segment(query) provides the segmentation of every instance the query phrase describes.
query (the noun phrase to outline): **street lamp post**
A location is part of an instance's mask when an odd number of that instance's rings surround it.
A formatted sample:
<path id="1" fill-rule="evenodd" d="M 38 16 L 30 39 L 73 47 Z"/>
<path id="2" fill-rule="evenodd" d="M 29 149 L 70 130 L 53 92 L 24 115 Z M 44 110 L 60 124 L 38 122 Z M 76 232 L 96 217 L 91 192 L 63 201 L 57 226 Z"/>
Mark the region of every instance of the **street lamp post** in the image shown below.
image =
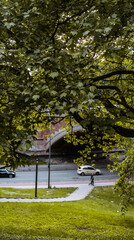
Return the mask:
<path id="1" fill-rule="evenodd" d="M 50 120 L 49 136 L 49 152 L 48 167 L 48 188 L 51 188 L 50 181 L 50 171 L 51 169 L 50 170 L 51 166 L 51 131 L 52 133 L 51 126 L 51 119 L 54 118 L 63 118 L 63 116 L 59 117 L 61 116 L 51 116 L 51 114 L 49 110 L 46 112 L 48 113 L 48 117 Z"/>
<path id="2" fill-rule="evenodd" d="M 37 198 L 37 189 L 38 175 L 38 159 L 36 159 L 36 169 L 35 182 L 35 198 Z"/>
<path id="3" fill-rule="evenodd" d="M 50 125 L 49 138 L 49 154 L 48 167 L 48 188 L 51 188 L 50 181 L 50 173 L 51 159 L 51 123 Z"/>

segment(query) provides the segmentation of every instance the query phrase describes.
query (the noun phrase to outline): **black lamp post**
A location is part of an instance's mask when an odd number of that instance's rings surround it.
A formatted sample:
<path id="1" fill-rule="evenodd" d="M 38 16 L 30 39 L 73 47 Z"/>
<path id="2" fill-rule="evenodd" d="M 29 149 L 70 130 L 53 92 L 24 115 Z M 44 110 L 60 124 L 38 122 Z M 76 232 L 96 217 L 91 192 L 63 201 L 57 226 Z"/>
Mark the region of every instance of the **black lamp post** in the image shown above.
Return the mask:
<path id="1" fill-rule="evenodd" d="M 35 198 L 37 198 L 37 189 L 38 175 L 38 159 L 36 159 L 36 169 L 35 182 Z"/>
<path id="2" fill-rule="evenodd" d="M 48 188 L 51 188 L 50 181 L 50 173 L 51 159 L 51 123 L 50 125 L 49 138 L 49 154 L 48 167 Z"/>

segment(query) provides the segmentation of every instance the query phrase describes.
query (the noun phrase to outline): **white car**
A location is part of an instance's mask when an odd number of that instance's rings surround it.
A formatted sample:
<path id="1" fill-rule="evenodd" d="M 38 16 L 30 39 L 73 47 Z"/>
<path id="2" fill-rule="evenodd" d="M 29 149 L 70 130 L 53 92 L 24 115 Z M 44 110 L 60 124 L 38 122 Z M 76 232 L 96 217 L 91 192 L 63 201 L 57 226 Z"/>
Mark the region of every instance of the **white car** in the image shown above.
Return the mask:
<path id="1" fill-rule="evenodd" d="M 77 170 L 77 174 L 82 175 L 80 176 L 89 175 L 93 175 L 91 174 L 96 175 L 100 175 L 101 174 L 101 170 L 100 169 L 96 169 L 93 167 L 89 165 L 84 165 L 86 166 L 79 166 Z"/>

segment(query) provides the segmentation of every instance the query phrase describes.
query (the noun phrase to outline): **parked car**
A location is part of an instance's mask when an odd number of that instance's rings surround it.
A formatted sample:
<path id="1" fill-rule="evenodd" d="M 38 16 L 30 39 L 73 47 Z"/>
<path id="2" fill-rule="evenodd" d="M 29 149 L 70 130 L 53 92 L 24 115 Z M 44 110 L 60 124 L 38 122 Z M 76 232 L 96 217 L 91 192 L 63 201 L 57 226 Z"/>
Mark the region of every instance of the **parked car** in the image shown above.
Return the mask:
<path id="1" fill-rule="evenodd" d="M 0 177 L 7 177 L 12 178 L 16 176 L 16 173 L 13 171 L 12 171 L 5 169 L 0 169 Z"/>
<path id="2" fill-rule="evenodd" d="M 86 166 L 79 166 L 77 170 L 77 174 L 82 175 L 80 176 L 89 175 L 93 175 L 91 174 L 96 175 L 100 175 L 101 174 L 101 170 L 100 169 L 96 169 L 93 167 L 89 165 L 84 165 Z"/>

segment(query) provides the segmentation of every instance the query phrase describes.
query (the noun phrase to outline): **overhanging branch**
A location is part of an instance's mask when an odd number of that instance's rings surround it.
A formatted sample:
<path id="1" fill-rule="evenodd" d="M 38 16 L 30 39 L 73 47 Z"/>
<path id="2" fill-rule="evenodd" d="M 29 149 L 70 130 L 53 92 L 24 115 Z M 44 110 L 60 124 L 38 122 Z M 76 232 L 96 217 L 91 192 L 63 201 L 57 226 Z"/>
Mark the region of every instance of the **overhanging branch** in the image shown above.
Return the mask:
<path id="1" fill-rule="evenodd" d="M 119 75 L 123 75 L 121 74 L 126 75 L 132 75 L 130 74 L 134 75 L 134 71 L 124 70 L 119 70 L 121 71 L 116 71 L 106 74 L 93 78 L 82 79 L 84 80 L 88 80 L 88 79 L 93 81 L 94 82 L 95 82 L 109 78 L 113 76 Z M 85 85 L 89 85 L 91 84 L 87 84 Z"/>
<path id="2" fill-rule="evenodd" d="M 112 127 L 116 132 L 117 133 L 124 137 L 133 138 L 134 136 L 134 129 L 130 129 L 115 125 Z"/>
<path id="3" fill-rule="evenodd" d="M 126 101 L 125 96 L 124 98 L 123 94 L 119 88 L 115 86 L 104 86 L 100 85 L 102 86 L 96 86 L 97 89 L 106 90 L 114 90 L 118 93 L 118 97 L 119 96 L 121 101 L 120 104 L 126 108 L 127 109 L 129 109 L 133 114 L 134 112 L 134 108 L 128 105 L 128 103 Z M 109 101 L 107 98 L 106 101 L 105 105 L 108 106 L 108 101 L 111 105 L 113 109 L 113 106 L 115 109 L 115 106 L 110 102 Z M 119 101 L 115 99 L 111 99 L 115 101 L 116 103 L 116 100 L 119 104 Z M 100 98 L 99 98 L 100 100 L 102 99 Z M 104 104 L 104 101 L 103 102 Z"/>

